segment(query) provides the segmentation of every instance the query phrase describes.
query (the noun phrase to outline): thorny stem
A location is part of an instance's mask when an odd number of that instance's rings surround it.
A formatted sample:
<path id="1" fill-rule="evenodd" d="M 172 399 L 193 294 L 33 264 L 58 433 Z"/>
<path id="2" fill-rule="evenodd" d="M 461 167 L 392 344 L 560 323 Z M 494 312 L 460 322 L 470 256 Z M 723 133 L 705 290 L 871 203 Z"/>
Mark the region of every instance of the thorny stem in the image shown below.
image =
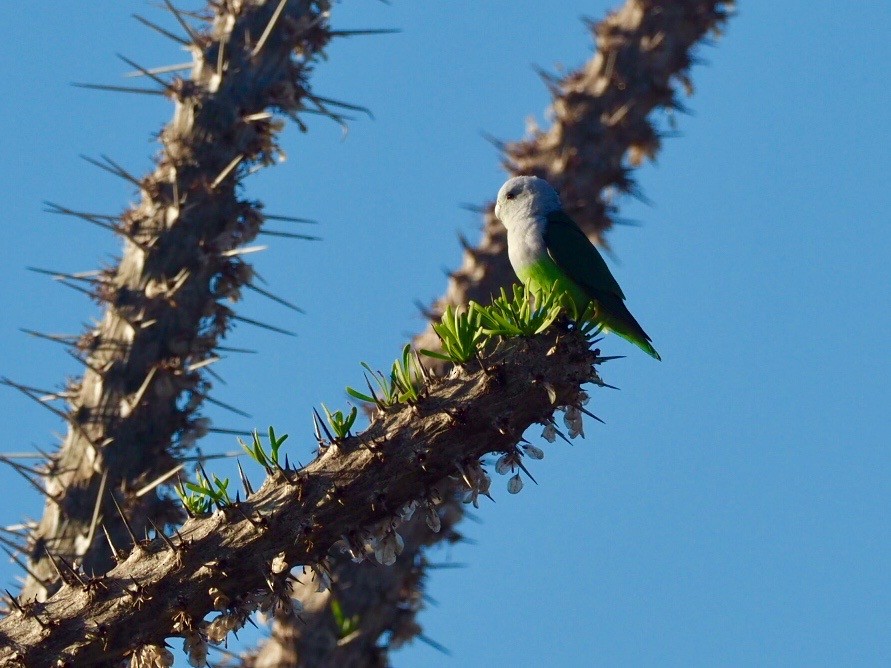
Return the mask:
<path id="1" fill-rule="evenodd" d="M 115 564 L 103 531 L 116 546 L 131 544 L 124 520 L 109 500 L 115 498 L 137 538 L 145 535 L 150 520 L 161 527 L 182 520 L 180 505 L 157 490 L 141 495 L 135 494 L 177 466 L 180 455 L 207 431 L 207 422 L 196 414 L 212 386 L 205 362 L 215 357 L 215 349 L 236 316 L 222 301 L 238 299 L 240 289 L 252 281 L 251 267 L 236 250 L 256 237 L 264 218 L 260 206 L 237 197 L 237 186 L 249 167 L 274 163 L 278 153 L 275 137 L 283 125 L 267 112 L 298 113 L 309 94 L 307 81 L 313 62 L 328 42 L 328 0 L 211 2 L 208 17 L 198 28 L 169 6 L 182 28 L 193 61 L 190 79 L 148 77 L 175 105 L 174 116 L 160 135 L 161 150 L 152 173 L 138 180 L 108 158 L 92 162 L 138 185 L 142 201 L 110 224 L 124 239 L 124 252 L 118 265 L 102 273 L 93 293 L 105 306 L 100 323 L 75 344 L 87 367 L 82 378 L 71 385 L 68 433 L 45 481 L 50 501 L 29 542 L 31 576 L 22 590 L 21 600 L 41 600 L 60 586 L 48 553 L 81 564 L 86 573 L 105 573 Z"/>
<path id="2" fill-rule="evenodd" d="M 375 558 L 361 545 L 379 545 L 401 528 L 396 515 L 408 504 L 434 498 L 455 484 L 449 477 L 475 479 L 473 493 L 486 494 L 488 487 L 477 461 L 487 453 L 512 451 L 529 425 L 548 420 L 556 407 L 544 384 L 551 387 L 558 405 L 578 404 L 581 385 L 596 378 L 597 357 L 582 334 L 557 326 L 521 345 L 501 345 L 484 359 L 497 374 L 458 369 L 428 382 L 428 395 L 414 404 L 395 407 L 375 418 L 362 436 L 345 437 L 301 470 L 276 471 L 247 499 L 206 517 L 187 520 L 175 538 L 141 541 L 107 574 L 92 579 L 63 563 L 66 582 L 45 603 L 27 603 L 0 621 L 0 666 L 109 665 L 147 646 L 162 646 L 169 636 L 189 637 L 193 646 L 224 640 L 228 632 L 239 628 L 254 609 L 290 608 L 290 570 L 305 565 L 322 572 L 336 542 Z M 215 610 L 222 613 L 208 623 L 202 620 Z M 297 578 L 311 582 L 311 572 L 301 576 L 298 568 Z M 462 410 L 460 422 L 451 417 L 456 410 Z M 378 444 L 373 453 L 362 441 Z"/>

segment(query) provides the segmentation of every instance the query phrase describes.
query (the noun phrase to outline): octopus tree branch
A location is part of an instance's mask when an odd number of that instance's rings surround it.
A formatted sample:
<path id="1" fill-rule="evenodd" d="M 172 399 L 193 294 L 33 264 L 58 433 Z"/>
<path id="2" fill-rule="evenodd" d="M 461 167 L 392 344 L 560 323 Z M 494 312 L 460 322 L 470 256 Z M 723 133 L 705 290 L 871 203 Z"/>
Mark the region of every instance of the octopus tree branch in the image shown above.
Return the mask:
<path id="1" fill-rule="evenodd" d="M 129 531 L 110 500 L 120 503 L 135 534 L 142 536 L 152 522 L 160 526 L 182 521 L 180 505 L 159 494 L 155 486 L 179 466 L 179 455 L 208 431 L 208 421 L 197 414 L 211 387 L 207 366 L 216 359 L 215 349 L 237 316 L 223 301 L 237 301 L 241 288 L 251 286 L 252 268 L 243 258 L 243 247 L 257 235 L 265 217 L 260 205 L 237 197 L 237 187 L 250 168 L 274 163 L 280 153 L 275 139 L 283 124 L 272 115 L 275 111 L 296 119 L 298 112 L 329 109 L 310 92 L 307 80 L 314 62 L 330 39 L 327 0 L 246 0 L 239 2 L 215 2 L 200 29 L 191 24 L 167 2 L 188 37 L 179 40 L 192 53 L 191 79 L 164 79 L 165 68 L 151 72 L 124 58 L 156 87 L 148 90 L 168 96 L 175 104 L 174 116 L 160 135 L 161 150 L 152 173 L 138 180 L 109 158 L 90 161 L 138 186 L 142 201 L 119 217 L 96 216 L 53 205 L 54 212 L 73 215 L 114 230 L 125 240 L 121 262 L 92 278 L 91 294 L 105 307 L 100 323 L 77 341 L 73 349 L 87 367 L 83 376 L 68 388 L 68 432 L 60 451 L 52 457 L 45 481 L 47 499 L 42 519 L 29 541 L 30 575 L 21 594 L 22 600 L 43 599 L 62 584 L 53 558 L 80 563 L 87 573 L 103 573 L 114 565 L 104 534 L 123 545 Z"/>
<path id="2" fill-rule="evenodd" d="M 565 207 L 591 238 L 602 244 L 615 219 L 614 193 L 638 193 L 631 172 L 647 158 L 653 159 L 661 146 L 661 135 L 652 113 L 684 111 L 680 89 L 692 94 L 690 72 L 696 47 L 711 34 L 719 35 L 732 11 L 734 2 L 718 0 L 630 0 L 599 23 L 589 23 L 596 38 L 596 53 L 585 65 L 561 79 L 542 75 L 554 97 L 551 109 L 554 124 L 546 131 L 536 130 L 524 141 L 503 144 L 504 166 L 510 175 L 533 174 L 546 179 L 558 189 Z M 444 495 L 448 500 L 439 511 L 449 518 L 449 530 L 434 535 L 418 520 L 406 532 L 406 551 L 387 574 L 369 578 L 366 564 L 354 564 L 346 559 L 334 560 L 332 567 L 342 592 L 337 597 L 346 614 L 370 621 L 346 642 L 338 638 L 330 607 L 331 592 L 319 593 L 316 614 L 303 614 L 299 623 L 282 616 L 273 628 L 273 636 L 258 653 L 247 657 L 243 665 L 253 668 L 312 666 L 386 666 L 386 649 L 379 644 L 382 629 L 390 632 L 390 646 L 396 647 L 422 633 L 415 616 L 421 605 L 426 548 L 443 540 L 456 540 L 462 511 L 454 496 Z M 516 279 L 507 259 L 506 233 L 487 205 L 482 238 L 475 247 L 463 239 L 464 252 L 462 266 L 451 275 L 444 296 L 429 310 L 434 319 L 449 306 L 465 305 L 471 300 L 484 303 Z M 415 349 L 438 349 L 440 341 L 430 326 L 414 340 Z M 433 362 L 433 367 L 442 372 L 446 364 Z"/>
<path id="3" fill-rule="evenodd" d="M 261 488 L 242 501 L 231 501 L 209 517 L 189 519 L 174 536 L 137 542 L 111 571 L 92 578 L 62 561 L 63 586 L 44 602 L 23 604 L 0 622 L 0 666 L 110 666 L 129 656 L 133 666 L 172 665 L 172 656 L 163 646 L 169 636 L 183 636 L 192 665 L 204 665 L 208 642 L 222 642 L 230 631 L 240 628 L 254 609 L 291 608 L 291 569 L 308 566 L 318 578 L 329 571 L 328 553 L 339 542 L 357 559 L 374 557 L 387 564 L 399 551 L 399 521 L 418 506 L 433 528 L 440 518 L 428 503 L 459 481 L 473 498 L 488 494 L 489 479 L 478 459 L 489 452 L 514 453 L 525 429 L 537 422 L 548 422 L 557 406 L 576 406 L 582 399 L 581 384 L 600 380 L 595 369 L 600 359 L 580 332 L 557 323 L 541 336 L 504 340 L 477 365 L 453 369 L 447 376 L 428 378 L 419 402 L 393 407 L 378 415 L 364 433 L 336 440 L 304 469 L 274 468 Z M 207 622 L 204 618 L 215 610 L 221 614 Z"/>

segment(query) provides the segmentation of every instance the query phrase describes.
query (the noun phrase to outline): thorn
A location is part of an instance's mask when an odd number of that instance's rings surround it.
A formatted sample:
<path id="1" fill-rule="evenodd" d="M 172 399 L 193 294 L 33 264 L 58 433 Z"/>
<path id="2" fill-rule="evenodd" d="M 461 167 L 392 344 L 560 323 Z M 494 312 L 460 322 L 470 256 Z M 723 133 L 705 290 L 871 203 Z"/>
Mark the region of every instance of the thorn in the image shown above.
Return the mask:
<path id="1" fill-rule="evenodd" d="M 632 227 L 641 227 L 644 225 L 641 221 L 633 219 L 620 217 L 613 217 L 612 222 L 614 225 Z"/>
<path id="2" fill-rule="evenodd" d="M 323 447 L 324 443 L 322 438 L 318 420 L 316 416 L 317 414 L 314 408 L 313 422 L 314 430 L 314 435 L 320 447 Z"/>
<path id="3" fill-rule="evenodd" d="M 102 228 L 117 233 L 121 233 L 118 227 L 102 220 L 95 215 L 76 211 L 69 209 L 48 201 L 43 202 L 48 207 L 46 211 L 52 213 L 73 216 L 94 224 Z M 90 158 L 84 157 L 88 161 L 98 164 Z M 100 165 L 102 169 L 108 169 Z"/>
<path id="4" fill-rule="evenodd" d="M 402 33 L 401 29 L 388 28 L 390 29 L 365 29 L 339 30 L 329 31 L 329 35 L 333 37 L 344 37 L 366 35 L 389 34 Z"/>
<path id="5" fill-rule="evenodd" d="M 228 410 L 236 414 L 246 418 L 252 418 L 251 415 L 231 405 L 225 403 L 219 400 L 213 398 L 205 394 L 199 396 L 201 396 L 207 401 L 212 404 L 216 405 L 220 407 Z"/>
<path id="6" fill-rule="evenodd" d="M 116 548 L 106 527 L 104 522 L 100 525 L 104 533 L 114 558 L 117 561 L 121 559 L 121 554 Z"/>
<path id="7" fill-rule="evenodd" d="M 180 11 L 175 8 L 169 0 L 163 0 L 169 11 L 173 14 L 177 21 L 186 32 L 188 34 L 192 44 L 193 45 L 197 46 L 199 42 L 198 35 L 193 30 L 185 21 Z"/>
<path id="8" fill-rule="evenodd" d="M 348 133 L 349 129 L 345 120 L 351 120 L 329 109 L 316 97 L 308 93 L 306 95 L 317 108 L 318 112 L 308 108 L 301 109 L 302 113 L 317 113 L 325 116 L 335 121 L 341 126 L 344 136 Z M 292 113 L 290 117 L 302 125 L 296 115 Z"/>
<path id="9" fill-rule="evenodd" d="M 415 306 L 423 317 L 429 320 L 436 320 L 439 316 L 429 307 L 428 307 L 421 301 L 417 299 L 413 301 Z"/>
<path id="10" fill-rule="evenodd" d="M 172 40 L 184 46 L 189 46 L 190 43 L 169 31 L 165 29 L 137 14 L 132 14 L 132 17 L 147 27 Z"/>
<path id="11" fill-rule="evenodd" d="M 86 543 L 87 547 L 91 546 L 94 537 L 95 531 L 99 518 L 100 510 L 108 475 L 108 470 L 106 467 L 103 471 L 95 503 L 87 536 Z"/>
<path id="12" fill-rule="evenodd" d="M 424 566 L 427 569 L 435 570 L 446 569 L 460 569 L 467 568 L 469 565 L 465 563 L 455 562 L 447 562 L 445 563 L 425 563 Z"/>
<path id="13" fill-rule="evenodd" d="M 266 324 L 255 320 L 234 314 L 233 313 L 230 317 L 235 320 L 240 321 L 289 336 L 296 337 L 296 333 L 271 325 Z"/>
<path id="14" fill-rule="evenodd" d="M 562 431 L 558 428 L 552 418 L 551 423 L 557 435 L 566 442 L 571 445 L 575 445 L 562 433 Z"/>
<path id="15" fill-rule="evenodd" d="M 190 365 L 186 368 L 188 372 L 193 372 L 202 368 L 206 367 L 219 361 L 222 359 L 220 356 L 215 355 L 211 355 L 203 360 L 194 363 Z"/>
<path id="16" fill-rule="evenodd" d="M 154 377 L 158 368 L 157 366 L 153 366 L 145 378 L 143 382 L 131 400 L 128 401 L 131 410 L 135 410 L 139 405 L 146 391 Z"/>
<path id="17" fill-rule="evenodd" d="M 24 553 L 28 546 L 17 543 L 13 540 L 0 536 L 0 542 L 16 552 L 20 552 Z"/>
<path id="18" fill-rule="evenodd" d="M 8 589 L 4 589 L 10 601 L 10 604 L 16 608 L 20 613 L 24 615 L 25 613 L 23 609 L 18 602 L 16 597 L 11 594 Z"/>
<path id="19" fill-rule="evenodd" d="M 138 547 L 139 543 L 136 538 L 130 525 L 124 513 L 115 496 L 113 491 L 110 491 L 110 496 L 114 505 L 117 510 L 128 533 L 133 543 L 134 547 Z"/>
<path id="20" fill-rule="evenodd" d="M 583 407 L 581 406 L 576 406 L 581 412 L 603 424 L 607 424 L 603 420 L 592 413 Z"/>
<path id="21" fill-rule="evenodd" d="M 225 48 L 228 42 L 220 40 L 217 45 L 217 52 L 216 73 L 218 78 L 222 79 L 224 69 L 225 61 Z"/>
<path id="22" fill-rule="evenodd" d="M 245 157 L 243 154 L 239 154 L 219 173 L 210 186 L 210 190 L 215 190 L 237 167 Z"/>
<path id="23" fill-rule="evenodd" d="M 146 485 L 135 493 L 135 498 L 140 498 L 163 483 L 183 469 L 185 465 L 183 462 L 179 464 Z"/>
<path id="24" fill-rule="evenodd" d="M 70 273 L 39 268 L 37 267 L 27 266 L 26 270 L 36 273 L 49 276 L 57 280 L 65 279 L 70 280 L 79 281 L 91 284 L 101 282 L 101 279 L 95 277 L 102 274 L 101 270 L 95 270 L 86 272 Z"/>
<path id="25" fill-rule="evenodd" d="M 58 555 L 57 558 L 74 577 L 83 588 L 87 585 L 85 581 L 74 567 L 70 564 L 60 555 Z M 47 551 L 47 555 L 52 558 L 51 552 Z"/>
<path id="26" fill-rule="evenodd" d="M 623 355 L 616 355 L 612 356 L 598 356 L 596 359 L 596 365 L 604 362 L 613 360 L 618 359 L 623 359 L 627 356 Z"/>
<path id="27" fill-rule="evenodd" d="M 269 292 L 250 283 L 245 283 L 244 287 L 263 295 L 272 300 L 286 307 L 299 313 L 305 313 L 305 310 Z"/>
<path id="28" fill-rule="evenodd" d="M 258 351 L 251 349 L 242 348 L 234 347 L 221 346 L 217 346 L 216 349 L 223 352 L 241 353 L 248 354 L 258 354 Z"/>
<path id="29" fill-rule="evenodd" d="M 311 224 L 315 225 L 319 224 L 317 220 L 312 219 L 270 214 L 264 213 L 262 215 L 265 220 L 272 220 L 284 222 L 291 222 L 303 224 Z"/>
<path id="30" fill-rule="evenodd" d="M 561 80 L 560 78 L 546 71 L 539 66 L 533 65 L 533 69 L 538 75 L 547 88 L 550 94 L 555 97 L 559 97 L 563 94 L 560 86 Z"/>
<path id="31" fill-rule="evenodd" d="M 269 247 L 264 245 L 256 246 L 237 248 L 219 253 L 223 257 L 232 257 L 265 251 Z"/>
<path id="32" fill-rule="evenodd" d="M 522 462 L 523 461 L 517 460 L 517 464 L 522 471 L 525 472 L 528 477 L 537 485 L 538 485 L 537 481 L 531 474 L 526 467 Z"/>
<path id="33" fill-rule="evenodd" d="M 157 537 L 161 538 L 170 549 L 171 551 L 176 552 L 178 551 L 176 547 L 172 542 L 161 529 L 159 529 L 153 520 L 149 517 L 147 517 L 147 520 L 155 532 Z"/>
<path id="34" fill-rule="evenodd" d="M 451 652 L 446 647 L 423 634 L 419 633 L 416 637 L 421 641 L 438 651 L 447 656 L 451 656 Z"/>
<path id="35" fill-rule="evenodd" d="M 120 59 L 146 76 L 147 76 L 160 85 L 165 89 L 170 89 L 170 83 L 162 79 L 154 73 L 144 68 L 133 61 L 118 53 L 117 56 Z"/>
<path id="36" fill-rule="evenodd" d="M 119 92 L 139 94 L 166 96 L 166 90 L 147 89 L 131 87 L 73 82 L 71 85 L 75 87 L 95 90 L 99 90 L 111 92 Z"/>
<path id="37" fill-rule="evenodd" d="M 114 161 L 104 154 L 100 156 L 107 164 L 105 164 L 87 155 L 81 154 L 80 157 L 91 164 L 111 174 L 128 181 L 138 188 L 142 189 L 142 182 Z"/>
<path id="38" fill-rule="evenodd" d="M 87 359 L 85 355 L 83 357 L 73 350 L 70 349 L 65 352 L 79 363 L 82 364 L 90 369 L 99 376 L 104 376 L 105 372 L 102 368 L 93 364 Z M 71 424 L 73 424 L 69 417 L 64 418 Z"/>
<path id="39" fill-rule="evenodd" d="M 22 470 L 21 471 L 20 466 L 15 464 L 4 457 L 0 457 L 0 462 L 8 464 L 32 486 L 41 494 L 58 505 L 60 506 L 59 500 L 42 487 Z"/>
<path id="40" fill-rule="evenodd" d="M 224 380 L 222 376 L 212 369 L 207 367 L 206 372 L 216 380 L 222 385 L 228 385 L 228 383 Z"/>
<path id="41" fill-rule="evenodd" d="M 240 463 L 240 460 L 236 460 L 237 466 L 242 484 L 246 495 L 246 498 L 251 496 L 254 492 L 249 480 L 246 476 Z"/>
<path id="42" fill-rule="evenodd" d="M 498 139 L 493 135 L 484 131 L 481 135 L 483 139 L 495 146 L 498 150 L 502 152 L 506 150 L 507 144 L 503 141 Z"/>
<path id="43" fill-rule="evenodd" d="M 313 407 L 313 411 L 315 418 L 318 418 L 319 423 L 326 434 L 327 438 L 330 443 L 334 443 L 335 440 L 322 419 L 315 407 Z"/>
<path id="44" fill-rule="evenodd" d="M 48 390 L 33 387 L 19 384 L 19 387 L 32 393 L 44 395 L 37 400 L 44 401 L 47 396 L 58 398 L 57 394 Z M 48 400 L 53 400 L 52 398 Z"/>
<path id="45" fill-rule="evenodd" d="M 419 354 L 415 349 L 413 351 L 418 367 L 421 371 L 424 381 L 425 385 L 429 383 L 431 379 L 428 371 L 423 363 L 421 358 Z"/>
<path id="46" fill-rule="evenodd" d="M 249 431 L 233 429 L 215 427 L 211 427 L 206 430 L 210 433 L 215 433 L 232 435 L 249 437 L 253 434 Z M 208 459 L 210 457 L 204 457 L 204 459 Z"/>
<path id="47" fill-rule="evenodd" d="M 192 461 L 206 461 L 227 458 L 236 458 L 242 456 L 244 453 L 242 449 L 238 451 L 232 451 L 224 453 L 210 454 L 201 454 L 194 456 L 184 457 L 181 459 L 185 462 Z M 239 432 L 240 434 L 244 432 Z"/>
<path id="48" fill-rule="evenodd" d="M 370 119 L 374 121 L 374 114 L 366 107 L 348 103 L 325 97 L 312 94 L 311 99 L 317 103 L 320 101 L 326 104 L 367 114 Z"/>
<path id="49" fill-rule="evenodd" d="M 11 559 L 33 579 L 45 587 L 50 584 L 50 581 L 45 580 L 36 575 L 28 566 L 27 564 L 22 561 L 13 553 L 5 547 L 1 548 L 8 554 Z M 13 600 L 16 599 L 10 595 Z M 9 594 L 8 590 L 6 594 Z"/>
<path id="50" fill-rule="evenodd" d="M 253 59 L 261 52 L 268 38 L 275 26 L 288 0 L 280 0 L 279 4 L 278 4 L 252 52 L 250 57 Z"/>
<path id="51" fill-rule="evenodd" d="M 97 298 L 97 295 L 93 291 L 71 283 L 63 279 L 57 278 L 56 280 L 59 284 L 84 294 L 93 299 Z"/>
<path id="52" fill-rule="evenodd" d="M 263 525 L 263 519 L 261 514 L 260 521 L 253 518 L 248 515 L 241 506 L 236 499 L 236 504 L 234 504 L 234 508 L 239 514 L 255 528 L 261 528 Z"/>
<path id="53" fill-rule="evenodd" d="M 491 208 L 490 206 L 479 205 L 475 204 L 467 203 L 459 203 L 459 208 L 475 213 L 479 214 L 483 214 L 488 213 Z"/>
<path id="54" fill-rule="evenodd" d="M 50 551 L 45 549 L 44 551 L 57 574 L 58 578 L 63 582 L 67 582 L 60 568 L 53 555 Z"/>
<path id="55" fill-rule="evenodd" d="M 309 235 L 279 231 L 260 229 L 259 234 L 261 235 L 311 241 L 317 241 L 321 240 L 321 237 Z"/>
<path id="56" fill-rule="evenodd" d="M 383 411 L 385 408 L 384 404 L 381 402 L 371 384 L 367 374 L 363 373 L 363 375 L 366 381 L 366 384 L 375 403 L 379 410 Z"/>
<path id="57" fill-rule="evenodd" d="M 601 380 L 593 380 L 592 382 L 598 386 L 599 387 L 603 387 L 616 390 L 620 390 L 620 388 L 606 383 Z"/>
<path id="58" fill-rule="evenodd" d="M 23 394 L 48 410 L 68 423 L 72 425 L 76 424 L 68 414 L 45 403 L 28 387 L 17 383 L 3 376 L 0 380 L 0 384 L 10 387 L 17 390 Z"/>
<path id="59" fill-rule="evenodd" d="M 62 344 L 66 346 L 72 346 L 76 344 L 80 337 L 76 335 L 59 335 L 47 334 L 24 328 L 20 328 L 20 331 L 34 337 L 43 339 Z"/>
<path id="60" fill-rule="evenodd" d="M 299 129 L 303 133 L 308 133 L 308 127 L 299 117 L 296 112 L 290 111 L 285 111 L 286 114 L 292 121 L 296 123 Z M 307 112 L 310 110 L 304 109 L 303 112 Z"/>

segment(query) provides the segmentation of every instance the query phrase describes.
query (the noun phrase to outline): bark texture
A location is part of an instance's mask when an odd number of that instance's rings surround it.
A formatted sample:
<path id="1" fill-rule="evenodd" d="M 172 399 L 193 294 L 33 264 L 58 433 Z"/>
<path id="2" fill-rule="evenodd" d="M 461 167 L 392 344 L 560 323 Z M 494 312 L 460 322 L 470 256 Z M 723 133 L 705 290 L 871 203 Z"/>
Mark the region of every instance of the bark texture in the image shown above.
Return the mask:
<path id="1" fill-rule="evenodd" d="M 422 398 L 413 405 L 399 405 L 379 414 L 361 435 L 346 437 L 322 448 L 319 457 L 301 470 L 273 468 L 264 485 L 244 501 L 228 504 L 210 516 L 187 521 L 174 537 L 139 542 L 106 574 L 92 578 L 63 565 L 64 584 L 48 600 L 21 605 L 0 622 L 0 666 L 116 666 L 129 655 L 135 666 L 150 665 L 148 658 L 164 653 L 165 638 L 182 635 L 195 665 L 202 665 L 207 641 L 222 642 L 228 633 L 241 627 L 257 607 L 267 612 L 291 607 L 290 572 L 296 566 L 312 567 L 317 574 L 329 572 L 328 554 L 337 543 L 355 559 L 376 558 L 384 563 L 397 554 L 401 521 L 413 511 L 435 527 L 439 516 L 429 504 L 460 479 L 464 492 L 476 496 L 488 493 L 489 479 L 479 464 L 480 457 L 491 452 L 513 453 L 525 429 L 535 422 L 548 422 L 557 406 L 574 406 L 581 400 L 580 385 L 598 379 L 595 366 L 600 361 L 584 336 L 559 324 L 537 338 L 505 340 L 483 358 L 484 370 L 472 365 L 426 381 Z M 203 618 L 216 610 L 221 614 L 208 622 Z M 327 651 L 319 661 L 329 662 Z"/>

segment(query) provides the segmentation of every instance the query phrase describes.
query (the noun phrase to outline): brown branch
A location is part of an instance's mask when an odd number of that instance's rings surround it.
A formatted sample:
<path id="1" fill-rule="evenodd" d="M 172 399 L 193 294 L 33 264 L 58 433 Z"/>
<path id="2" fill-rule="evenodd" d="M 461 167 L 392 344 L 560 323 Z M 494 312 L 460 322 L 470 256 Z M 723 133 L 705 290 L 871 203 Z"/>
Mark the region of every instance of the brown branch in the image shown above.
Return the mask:
<path id="1" fill-rule="evenodd" d="M 249 166 L 272 164 L 277 153 L 276 136 L 282 125 L 267 112 L 299 113 L 302 100 L 310 95 L 307 81 L 313 62 L 327 43 L 328 2 L 304 0 L 209 3 L 214 13 L 201 28 L 189 25 L 178 12 L 193 59 L 191 80 L 173 79 L 169 84 L 152 74 L 175 104 L 175 115 L 160 136 L 161 147 L 154 172 L 138 180 L 109 159 L 95 163 L 139 185 L 142 201 L 117 219 L 89 217 L 118 232 L 125 241 L 121 263 L 105 272 L 92 293 L 106 306 L 99 326 L 76 342 L 87 368 L 70 402 L 68 433 L 44 486 L 51 501 L 30 541 L 30 569 L 35 573 L 22 590 L 22 600 L 41 599 L 60 585 L 49 552 L 99 575 L 113 566 L 111 550 L 95 525 L 99 519 L 115 545 L 128 542 L 124 523 L 100 491 L 102 485 L 120 501 L 137 537 L 145 534 L 150 520 L 161 527 L 183 519 L 179 506 L 155 492 L 136 496 L 135 492 L 176 467 L 181 452 L 208 430 L 196 413 L 211 385 L 204 362 L 214 357 L 217 344 L 236 316 L 223 304 L 251 279 L 250 266 L 234 250 L 255 238 L 264 219 L 259 205 L 237 198 L 237 185 Z"/>
<path id="2" fill-rule="evenodd" d="M 534 131 L 529 139 L 503 145 L 505 167 L 510 175 L 534 174 L 549 180 L 560 192 L 564 204 L 591 238 L 602 244 L 615 219 L 614 193 L 638 194 L 630 170 L 656 155 L 661 145 L 660 131 L 651 117 L 653 111 L 675 112 L 683 109 L 678 88 L 693 93 L 689 70 L 695 59 L 692 52 L 711 33 L 719 34 L 733 8 L 733 2 L 714 0 L 630 0 L 598 24 L 589 23 L 598 43 L 595 55 L 583 67 L 561 79 L 544 77 L 554 97 L 551 109 L 554 123 L 547 131 Z M 344 559 L 334 560 L 335 581 L 340 583 L 338 599 L 347 615 L 359 615 L 361 631 L 347 642 L 338 642 L 329 608 L 330 593 L 320 594 L 316 614 L 304 614 L 296 625 L 284 617 L 274 625 L 273 636 L 258 654 L 246 657 L 244 665 L 259 668 L 278 666 L 368 666 L 387 665 L 378 646 L 382 630 L 390 631 L 393 648 L 417 636 L 421 628 L 414 616 L 420 605 L 425 547 L 459 535 L 452 527 L 461 519 L 461 503 L 447 502 L 439 510 L 448 519 L 449 530 L 433 535 L 420 520 L 405 529 L 406 549 L 402 559 L 384 576 L 369 580 L 365 566 Z M 472 300 L 483 303 L 516 279 L 507 259 L 505 231 L 487 204 L 485 208 L 483 237 L 475 248 L 466 244 L 461 267 L 450 276 L 444 296 L 428 311 L 435 317 L 449 305 L 463 305 Z M 439 339 L 429 327 L 413 341 L 415 348 L 439 349 Z M 432 360 L 429 365 L 442 372 L 445 365 Z"/>
<path id="3" fill-rule="evenodd" d="M 302 470 L 273 470 L 262 487 L 243 502 L 230 504 L 206 518 L 188 520 L 175 537 L 140 542 L 106 575 L 90 578 L 63 561 L 59 567 L 66 583 L 44 603 L 22 603 L 0 623 L 0 666 L 111 665 L 132 654 L 145 657 L 161 652 L 168 636 L 185 636 L 187 650 L 196 658 L 206 654 L 206 639 L 219 643 L 244 624 L 248 615 L 258 607 L 267 612 L 291 605 L 289 573 L 293 567 L 311 566 L 316 574 L 328 570 L 326 558 L 338 542 L 355 557 L 387 561 L 398 552 L 396 531 L 408 503 L 419 502 L 416 515 L 425 516 L 427 502 L 455 484 L 451 477 L 464 481 L 464 491 L 474 496 L 488 494 L 488 479 L 478 459 L 491 452 L 511 452 L 531 424 L 548 421 L 558 405 L 572 406 L 580 402 L 580 385 L 597 379 L 597 356 L 581 333 L 557 324 L 540 337 L 504 341 L 485 358 L 485 370 L 455 368 L 448 376 L 429 379 L 417 404 L 394 407 L 377 416 L 363 435 L 346 438 L 324 449 L 317 459 Z M 222 614 L 207 623 L 203 618 L 216 610 Z"/>

